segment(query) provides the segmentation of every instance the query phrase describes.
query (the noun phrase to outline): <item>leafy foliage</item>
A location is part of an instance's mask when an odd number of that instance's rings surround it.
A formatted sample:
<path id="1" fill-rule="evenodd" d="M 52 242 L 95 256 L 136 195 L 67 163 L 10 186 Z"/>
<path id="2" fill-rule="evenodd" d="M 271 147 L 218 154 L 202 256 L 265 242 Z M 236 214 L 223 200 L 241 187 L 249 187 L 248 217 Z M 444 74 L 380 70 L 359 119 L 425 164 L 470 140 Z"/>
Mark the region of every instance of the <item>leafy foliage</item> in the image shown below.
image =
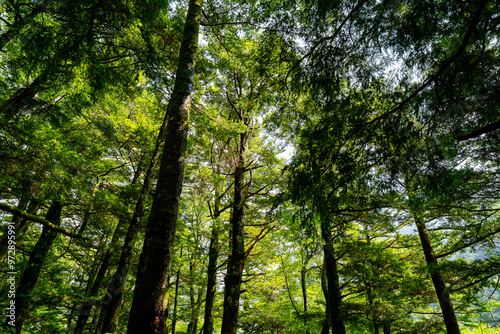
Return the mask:
<path id="1" fill-rule="evenodd" d="M 440 333 L 447 331 L 433 281 L 438 273 L 452 300 L 461 333 L 493 333 L 498 323 L 499 231 L 499 31 L 498 3 L 491 1 L 325 1 L 321 0 L 205 1 L 194 80 L 184 180 L 165 307 L 168 325 L 179 333 L 199 333 L 206 320 L 204 314 L 211 240 L 217 245 L 213 313 L 215 331 L 222 325 L 226 269 L 231 259 L 236 170 L 242 168 L 243 263 L 238 329 L 243 333 L 325 333 L 340 319 L 348 333 Z M 55 237 L 30 296 L 22 333 L 72 333 L 84 301 L 93 302 L 84 333 L 100 332 L 104 297 L 151 161 L 159 131 L 171 98 L 187 6 L 181 1 L 1 1 L 0 5 L 0 200 L 30 214 L 44 218 L 55 200 L 62 201 L 62 216 L 55 224 L 80 238 Z M 16 286 L 44 229 L 43 225 L 2 212 L 0 307 L 8 306 L 8 225 L 16 226 Z M 115 331 L 126 332 L 145 229 L 141 224 Z M 148 216 L 152 195 L 160 191 L 155 169 L 152 189 L 143 202 Z M 339 293 L 338 319 L 331 318 L 332 290 Z M 97 280 L 95 296 L 89 293 Z M 337 281 L 331 275 L 334 262 Z M 98 281 L 100 267 L 106 269 Z"/>

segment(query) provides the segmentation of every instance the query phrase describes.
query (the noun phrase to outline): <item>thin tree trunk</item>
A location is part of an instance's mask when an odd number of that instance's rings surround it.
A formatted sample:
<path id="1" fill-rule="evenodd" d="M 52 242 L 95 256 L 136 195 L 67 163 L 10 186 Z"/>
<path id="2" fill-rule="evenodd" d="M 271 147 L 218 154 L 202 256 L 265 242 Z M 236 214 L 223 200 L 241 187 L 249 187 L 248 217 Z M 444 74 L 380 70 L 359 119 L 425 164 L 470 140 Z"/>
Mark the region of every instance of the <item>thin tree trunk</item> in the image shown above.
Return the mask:
<path id="1" fill-rule="evenodd" d="M 326 271 L 326 263 L 324 258 L 324 263 L 321 274 L 321 286 L 325 300 L 326 307 L 325 310 L 325 317 L 323 323 L 321 334 L 328 334 L 330 330 L 331 325 L 330 316 L 330 306 L 328 288 L 327 284 Z"/>
<path id="2" fill-rule="evenodd" d="M 187 334 L 193 334 L 194 321 L 195 303 L 195 299 L 194 278 L 194 263 L 193 254 L 189 254 L 190 259 L 189 260 L 190 264 L 189 265 L 189 288 L 190 310 L 190 317 L 187 329 Z"/>
<path id="3" fill-rule="evenodd" d="M 341 302 L 341 294 L 337 269 L 337 262 L 334 251 L 332 237 L 329 224 L 323 221 L 321 225 L 322 232 L 322 236 L 324 240 L 324 256 L 325 260 L 328 289 L 328 297 L 330 309 L 330 318 L 332 329 L 332 334 L 347 334 L 343 320 Z"/>
<path id="4" fill-rule="evenodd" d="M 304 312 L 308 312 L 308 303 L 307 286 L 306 282 L 307 276 L 307 265 L 311 259 L 313 255 L 308 251 L 306 251 L 306 254 L 302 265 L 301 272 L 301 287 L 303 299 L 303 304 Z"/>
<path id="5" fill-rule="evenodd" d="M 195 269 L 194 264 L 195 258 L 191 259 L 190 270 L 189 274 L 190 276 L 190 317 L 187 329 L 187 334 L 197 334 L 198 322 L 199 317 L 201 308 L 201 304 L 203 303 L 202 297 L 203 293 L 203 288 L 200 286 L 196 291 L 194 286 L 195 274 Z"/>
<path id="6" fill-rule="evenodd" d="M 111 279 L 102 304 L 102 324 L 101 333 L 115 332 L 121 303 L 125 292 L 126 282 L 131 266 L 132 257 L 141 223 L 144 215 L 146 203 L 150 191 L 151 185 L 154 175 L 154 170 L 157 164 L 160 154 L 160 148 L 164 140 L 168 115 L 166 116 L 159 131 L 155 145 L 148 168 L 146 172 L 140 194 L 135 206 L 134 213 L 129 225 L 117 268 Z"/>
<path id="7" fill-rule="evenodd" d="M 232 214 L 230 222 L 231 228 L 231 252 L 228 264 L 227 274 L 225 282 L 223 317 L 221 329 L 221 334 L 236 334 L 238 323 L 239 302 L 241 291 L 242 274 L 244 266 L 245 257 L 244 240 L 244 226 L 243 221 L 244 211 L 245 193 L 244 174 L 246 170 L 246 151 L 250 134 L 248 130 L 240 135 L 240 142 L 238 162 L 234 174 L 234 193 L 232 207 Z"/>
<path id="8" fill-rule="evenodd" d="M 175 291 L 174 302 L 174 307 L 172 321 L 172 334 L 175 334 L 176 325 L 177 315 L 178 297 L 178 293 L 180 277 L 180 268 L 179 268 L 176 275 Z"/>
<path id="9" fill-rule="evenodd" d="M 438 268 L 438 263 L 434 253 L 432 245 L 424 222 L 416 216 L 414 216 L 422 247 L 427 264 L 428 265 L 431 277 L 439 302 L 442 311 L 443 317 L 448 334 L 459 334 L 460 330 L 449 293 L 443 278 Z"/>
<path id="10" fill-rule="evenodd" d="M 372 309 L 373 302 L 374 300 L 371 286 L 370 282 L 368 282 L 363 276 L 363 283 L 366 289 L 366 296 L 369 308 Z M 380 320 L 376 313 L 375 312 L 372 316 L 372 321 L 374 330 L 374 334 L 379 334 L 380 330 L 380 326 L 381 324 Z M 367 232 L 365 236 L 366 243 L 367 245 L 371 245 L 371 240 Z"/>
<path id="11" fill-rule="evenodd" d="M 190 323 L 188 325 L 188 329 L 187 333 L 190 334 L 197 334 L 198 330 L 199 317 L 201 309 L 202 302 L 202 289 L 197 291 L 197 298 L 194 305 L 192 306 Z"/>
<path id="12" fill-rule="evenodd" d="M 93 299 L 97 296 L 100 287 L 105 276 L 107 270 L 109 266 L 109 261 L 111 257 L 111 252 L 108 250 L 105 254 L 100 266 L 98 273 L 93 283 L 87 298 L 82 304 L 80 308 L 74 331 L 74 334 L 81 334 L 90 316 L 92 308 L 97 302 Z"/>
<path id="13" fill-rule="evenodd" d="M 377 319 L 372 319 L 372 321 L 374 328 L 374 332 L 372 333 L 377 334 L 381 333 L 380 332 L 379 327 L 380 327 L 377 321 L 375 320 Z"/>
<path id="14" fill-rule="evenodd" d="M 174 239 L 176 230 L 179 204 L 182 186 L 192 89 L 195 64 L 195 56 L 198 46 L 199 25 L 202 8 L 202 0 L 190 0 L 183 35 L 179 56 L 175 83 L 171 100 L 169 105 L 167 130 L 158 180 L 150 216 L 146 231 L 143 248 L 139 261 L 135 289 L 128 324 L 128 334 L 149 334 L 164 333 L 166 329 L 166 319 L 165 306 L 167 302 L 165 298 L 168 287 L 167 280 L 172 260 Z"/>
<path id="15" fill-rule="evenodd" d="M 88 294 L 92 288 L 94 279 L 97 277 L 99 270 L 101 266 L 101 263 L 97 261 L 93 261 L 92 267 L 89 273 L 88 278 L 87 284 L 85 290 L 85 294 Z M 94 255 L 95 258 L 98 259 L 102 258 L 102 254 L 101 253 L 106 250 L 104 250 L 101 248 L 99 248 Z M 83 282 L 83 277 L 82 280 Z"/>
<path id="16" fill-rule="evenodd" d="M 25 218 L 18 220 L 16 226 L 16 241 L 18 242 L 24 239 L 25 232 L 29 224 L 28 225 L 29 220 Z M 34 214 L 35 216 L 40 207 L 40 203 L 33 199 L 31 199 L 26 212 L 29 214 Z"/>
<path id="17" fill-rule="evenodd" d="M 412 195 L 413 189 L 413 185 L 410 179 L 407 175 L 403 175 L 406 187 L 410 194 L 409 203 L 410 201 L 410 212 L 414 219 L 418 232 L 422 248 L 431 277 L 439 302 L 446 328 L 448 334 L 460 334 L 460 330 L 449 293 L 443 278 L 439 271 L 437 259 L 435 255 L 425 223 L 420 214 L 419 201 Z"/>
<path id="18" fill-rule="evenodd" d="M 89 207 L 86 209 L 84 213 L 82 222 L 78 230 L 77 234 L 79 235 L 83 235 L 83 234 L 87 228 L 91 215 L 93 206 L 92 202 Z M 93 194 L 92 193 L 92 198 L 94 197 L 95 193 L 95 190 Z M 98 188 L 97 187 L 97 184 L 96 186 L 94 189 Z M 93 203 L 93 198 L 92 200 Z"/>
<path id="19" fill-rule="evenodd" d="M 90 316 L 92 308 L 96 303 L 95 298 L 97 295 L 104 279 L 110 263 L 111 258 L 117 246 L 121 233 L 122 226 L 124 225 L 125 219 L 120 219 L 116 227 L 110 244 L 103 257 L 100 265 L 99 270 L 94 280 L 92 281 L 91 277 L 89 277 L 88 283 L 91 287 L 88 293 L 87 298 L 81 305 L 79 313 L 74 331 L 74 334 L 81 334 Z"/>
<path id="20" fill-rule="evenodd" d="M 207 277 L 207 285 L 205 303 L 204 325 L 203 330 L 203 334 L 212 334 L 214 329 L 214 317 L 213 310 L 215 298 L 216 290 L 217 263 L 219 252 L 219 236 L 218 227 L 215 219 L 212 226 L 212 231 L 208 256 L 209 258 L 208 262 Z"/>
<path id="21" fill-rule="evenodd" d="M 308 310 L 308 300 L 307 296 L 306 279 L 306 270 L 305 266 L 302 266 L 301 271 L 301 287 L 303 299 L 303 306 L 304 312 L 307 312 Z"/>
<path id="22" fill-rule="evenodd" d="M 58 233 L 49 229 L 44 226 L 40 237 L 30 253 L 28 264 L 21 277 L 16 293 L 16 318 L 15 320 L 16 334 L 20 334 L 22 329 L 23 323 L 28 312 L 30 299 L 30 295 L 34 288 L 38 280 L 42 268 L 52 245 Z M 51 205 L 46 215 L 45 219 L 58 226 L 60 222 L 62 208 L 62 204 L 59 200 L 54 200 Z"/>

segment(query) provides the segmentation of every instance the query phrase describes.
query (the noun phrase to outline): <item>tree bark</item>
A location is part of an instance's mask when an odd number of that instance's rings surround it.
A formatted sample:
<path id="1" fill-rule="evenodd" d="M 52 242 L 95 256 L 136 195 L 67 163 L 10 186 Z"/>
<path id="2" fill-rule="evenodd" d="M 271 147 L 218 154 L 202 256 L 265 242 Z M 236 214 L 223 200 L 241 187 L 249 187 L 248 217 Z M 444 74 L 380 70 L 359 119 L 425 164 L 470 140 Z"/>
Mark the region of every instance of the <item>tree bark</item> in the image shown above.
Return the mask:
<path id="1" fill-rule="evenodd" d="M 337 261 L 335 256 L 332 237 L 329 224 L 323 220 L 321 224 L 322 234 L 325 243 L 324 246 L 324 255 L 328 288 L 328 297 L 330 312 L 330 318 L 332 329 L 332 334 L 346 334 L 346 331 L 343 319 L 341 303 L 341 295 L 338 272 L 337 271 Z"/>
<path id="2" fill-rule="evenodd" d="M 179 268 L 176 274 L 175 292 L 174 301 L 174 307 L 172 321 L 172 334 L 175 334 L 176 325 L 177 317 L 178 296 L 179 291 L 180 272 L 180 270 Z"/>
<path id="3" fill-rule="evenodd" d="M 203 334 L 212 334 L 214 329 L 214 318 L 213 309 L 215 298 L 216 288 L 217 263 L 219 251 L 219 235 L 218 228 L 216 225 L 216 221 L 214 220 L 210 242 L 209 252 L 208 255 L 209 259 L 207 273 L 207 285 L 205 303 L 204 323 L 203 330 Z"/>
<path id="4" fill-rule="evenodd" d="M 326 263 L 324 258 L 324 263 L 321 274 L 321 286 L 322 290 L 325 300 L 326 307 L 325 310 L 325 317 L 323 323 L 321 334 L 328 334 L 330 330 L 331 325 L 330 316 L 330 309 L 329 296 L 327 283 L 326 274 Z"/>
<path id="5" fill-rule="evenodd" d="M 428 266 L 433 283 L 439 302 L 442 311 L 443 317 L 448 334 L 459 334 L 460 330 L 449 293 L 443 278 L 437 267 L 438 263 L 434 253 L 427 229 L 424 222 L 418 216 L 414 215 L 415 220 L 426 262 Z"/>
<path id="6" fill-rule="evenodd" d="M 182 186 L 188 127 L 189 114 L 193 84 L 195 56 L 198 46 L 198 39 L 202 0 L 190 0 L 183 35 L 179 56 L 176 78 L 168 113 L 169 117 L 166 136 L 156 189 L 150 216 L 146 231 L 143 247 L 139 262 L 136 283 L 128 325 L 128 334 L 149 334 L 164 333 L 166 329 L 166 319 L 165 306 L 167 302 L 165 297 L 168 287 L 168 278 L 172 257 L 174 240 L 177 224 L 178 210 Z"/>
<path id="7" fill-rule="evenodd" d="M 238 162 L 234 174 L 234 193 L 232 207 L 232 213 L 230 221 L 231 229 L 231 250 L 225 283 L 224 296 L 223 317 L 221 329 L 221 334 L 236 334 L 237 330 L 238 322 L 239 302 L 241 291 L 242 274 L 244 266 L 245 257 L 244 240 L 244 226 L 243 221 L 244 211 L 245 193 L 244 174 L 246 170 L 246 151 L 250 134 L 248 130 L 240 135 L 240 142 Z"/>
<path id="8" fill-rule="evenodd" d="M 16 114 L 20 113 L 23 108 L 27 103 L 30 100 L 40 91 L 42 90 L 42 84 L 48 80 L 44 74 L 41 74 L 26 87 L 19 88 L 7 101 L 2 104 L 0 110 L 2 110 L 3 121 L 6 122 L 13 118 Z"/>
<path id="9" fill-rule="evenodd" d="M 195 323 L 196 321 L 194 315 L 196 311 L 195 304 L 195 299 L 194 276 L 194 254 L 189 254 L 189 263 L 190 261 L 189 268 L 189 288 L 190 310 L 190 316 L 188 325 L 187 330 L 187 334 L 193 334 Z"/>
<path id="10" fill-rule="evenodd" d="M 301 287 L 303 299 L 303 306 L 304 312 L 307 312 L 308 310 L 308 300 L 307 296 L 306 279 L 306 268 L 304 264 L 301 269 Z"/>
<path id="11" fill-rule="evenodd" d="M 429 271 L 439 302 L 446 328 L 448 334 L 460 334 L 460 330 L 449 293 L 443 278 L 439 270 L 437 258 L 434 252 L 432 244 L 424 221 L 421 214 L 422 210 L 420 201 L 413 194 L 415 185 L 411 182 L 411 178 L 407 174 L 403 174 L 404 182 L 409 194 L 409 210 L 416 224 L 422 248 Z"/>
<path id="12" fill-rule="evenodd" d="M 82 304 L 80 308 L 75 328 L 73 334 L 81 334 L 90 316 L 92 308 L 97 302 L 93 299 L 97 296 L 98 292 L 106 273 L 109 266 L 109 262 L 111 257 L 111 253 L 109 249 L 104 256 L 102 261 L 97 275 L 93 283 L 89 293 L 86 298 L 87 298 Z"/>
<path id="13" fill-rule="evenodd" d="M 31 297 L 31 293 L 34 289 L 47 256 L 58 233 L 44 226 L 40 237 L 30 253 L 28 264 L 21 277 L 16 293 L 16 318 L 15 320 L 16 334 L 20 334 L 22 329 L 23 323 L 28 312 L 29 304 Z M 56 226 L 59 226 L 62 208 L 62 204 L 59 200 L 54 200 L 51 205 L 46 215 L 45 219 Z"/>
<path id="14" fill-rule="evenodd" d="M 16 224 L 16 234 L 20 234 L 16 238 L 17 242 L 24 239 L 24 235 L 26 230 L 29 225 L 28 223 L 30 219 L 23 217 L 19 217 L 23 219 L 18 220 Z M 36 216 L 36 214 L 40 207 L 40 203 L 33 199 L 31 199 L 26 211 L 27 214 Z"/>
<path id="15" fill-rule="evenodd" d="M 304 312 L 308 312 L 308 305 L 307 284 L 306 280 L 307 276 L 307 266 L 313 255 L 314 254 L 306 250 L 306 253 L 302 264 L 301 271 L 301 287 L 303 299 L 303 304 Z"/>

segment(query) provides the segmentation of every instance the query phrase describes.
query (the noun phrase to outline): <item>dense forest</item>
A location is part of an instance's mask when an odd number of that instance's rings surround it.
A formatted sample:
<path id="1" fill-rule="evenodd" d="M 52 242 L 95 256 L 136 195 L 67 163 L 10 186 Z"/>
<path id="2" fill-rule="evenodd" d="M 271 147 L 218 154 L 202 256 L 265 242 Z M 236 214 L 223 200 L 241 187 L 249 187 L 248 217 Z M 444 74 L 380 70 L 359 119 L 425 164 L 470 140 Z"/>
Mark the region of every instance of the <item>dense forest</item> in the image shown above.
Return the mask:
<path id="1" fill-rule="evenodd" d="M 490 333 L 500 332 L 500 0 L 231 0 L 0 0 L 0 306 L 3 312 L 0 333 L 54 334 L 59 333 L 199 334 Z"/>

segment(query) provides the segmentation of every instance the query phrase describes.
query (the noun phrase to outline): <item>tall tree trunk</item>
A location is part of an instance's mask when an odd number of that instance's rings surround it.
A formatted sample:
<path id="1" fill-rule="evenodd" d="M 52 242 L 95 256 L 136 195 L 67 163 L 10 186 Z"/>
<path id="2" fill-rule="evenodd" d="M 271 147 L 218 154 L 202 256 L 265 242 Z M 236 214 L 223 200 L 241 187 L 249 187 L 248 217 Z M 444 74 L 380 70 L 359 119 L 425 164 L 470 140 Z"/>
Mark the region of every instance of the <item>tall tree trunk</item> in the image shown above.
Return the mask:
<path id="1" fill-rule="evenodd" d="M 414 215 L 415 220 L 425 258 L 430 272 L 431 277 L 439 302 L 442 311 L 443 317 L 448 334 L 459 334 L 460 330 L 449 293 L 443 278 L 438 268 L 438 263 L 434 253 L 433 248 L 425 224 L 422 219 Z"/>
<path id="2" fill-rule="evenodd" d="M 73 334 L 81 334 L 90 316 L 92 308 L 97 302 L 93 299 L 97 296 L 98 292 L 106 273 L 109 266 L 109 262 L 111 257 L 111 253 L 108 249 L 104 256 L 100 266 L 96 277 L 86 298 L 87 298 L 82 304 L 80 308 L 75 328 Z"/>
<path id="3" fill-rule="evenodd" d="M 16 220 L 15 228 L 16 238 L 16 243 L 20 243 L 24 240 L 26 236 L 26 232 L 28 228 L 31 224 L 31 221 L 25 218 L 21 218 Z M 40 208 L 41 204 L 35 200 L 31 199 L 26 212 L 29 214 L 37 215 L 36 214 Z"/>
<path id="4" fill-rule="evenodd" d="M 6 122 L 13 118 L 17 114 L 19 114 L 28 102 L 30 100 L 35 97 L 38 92 L 42 90 L 42 84 L 46 83 L 47 79 L 45 75 L 41 74 L 26 87 L 19 88 L 10 98 L 1 105 L 0 110 L 2 110 L 0 116 L 3 116 L 3 121 Z"/>
<path id="5" fill-rule="evenodd" d="M 189 260 L 190 264 L 189 265 L 189 288 L 190 310 L 190 316 L 188 325 L 187 330 L 187 334 L 193 334 L 194 324 L 194 315 L 193 317 L 195 310 L 195 298 L 194 277 L 194 254 L 189 254 L 190 259 Z"/>
<path id="6" fill-rule="evenodd" d="M 30 295 L 34 288 L 37 282 L 43 265 L 54 241 L 58 234 L 57 232 L 51 230 L 44 226 L 40 237 L 30 253 L 28 264 L 21 277 L 16 293 L 16 314 L 15 325 L 17 334 L 21 333 L 23 323 L 28 312 L 29 304 L 31 297 Z M 54 200 L 51 205 L 46 215 L 45 219 L 59 226 L 62 208 L 62 203 L 58 200 Z"/>
<path id="7" fill-rule="evenodd" d="M 332 334 L 345 334 L 346 332 L 345 326 L 343 320 L 341 302 L 341 295 L 338 272 L 337 271 L 337 262 L 334 250 L 332 237 L 329 224 L 323 220 L 321 224 L 322 234 L 325 243 L 324 246 L 324 255 L 328 288 L 328 297 L 330 309 L 330 318 L 332 329 Z"/>
<path id="8" fill-rule="evenodd" d="M 420 201 L 413 195 L 414 191 L 414 185 L 408 175 L 403 175 L 406 188 L 408 189 L 409 195 L 409 202 L 410 212 L 414 219 L 418 232 L 422 248 L 431 277 L 439 302 L 446 328 L 448 334 L 460 334 L 460 330 L 449 293 L 443 278 L 438 267 L 438 262 L 434 252 L 426 226 L 421 214 Z"/>
<path id="9" fill-rule="evenodd" d="M 368 306 L 371 311 L 374 300 L 371 285 L 372 282 L 368 281 L 364 276 L 363 278 L 363 283 L 366 289 L 366 296 L 368 304 Z M 380 330 L 380 326 L 381 324 L 380 319 L 375 312 L 372 316 L 373 330 L 374 334 L 379 334 Z M 367 245 L 371 245 L 371 240 L 367 231 L 366 235 L 365 236 L 366 243 Z"/>
<path id="10" fill-rule="evenodd" d="M 166 115 L 159 131 L 155 145 L 148 168 L 146 172 L 140 194 L 135 206 L 134 213 L 129 225 L 117 268 L 111 279 L 102 304 L 102 324 L 101 333 L 115 332 L 121 303 L 125 292 L 126 282 L 130 269 L 133 253 L 137 239 L 137 235 L 140 229 L 141 222 L 144 215 L 146 203 L 150 191 L 151 185 L 154 175 L 154 170 L 157 164 L 159 158 L 161 145 L 164 141 L 168 114 Z M 135 181 L 138 178 L 134 177 Z"/>
<path id="11" fill-rule="evenodd" d="M 110 263 L 111 258 L 118 243 L 122 228 L 126 220 L 124 219 L 119 219 L 110 244 L 103 257 L 97 274 L 94 280 L 90 277 L 89 278 L 88 283 L 91 287 L 86 298 L 87 298 L 82 304 L 80 308 L 79 313 L 74 331 L 74 334 L 81 334 L 90 316 L 92 308 L 96 303 L 95 298 L 97 295 L 104 279 Z"/>
<path id="12" fill-rule="evenodd" d="M 244 174 L 246 170 L 246 151 L 250 135 L 249 130 L 240 135 L 240 142 L 238 162 L 234 174 L 234 193 L 232 207 L 232 213 L 230 221 L 231 229 L 231 250 L 225 283 L 223 317 L 221 329 L 221 334 L 236 334 L 238 322 L 239 301 L 241 292 L 242 273 L 243 271 L 245 258 L 244 239 L 244 226 L 243 221 L 244 211 L 245 193 Z"/>
<path id="13" fill-rule="evenodd" d="M 201 306 L 203 302 L 202 297 L 202 290 L 198 290 L 197 298 L 193 307 L 191 311 L 191 319 L 189 324 L 188 325 L 188 329 L 187 333 L 190 334 L 197 334 L 198 332 L 198 328 L 199 318 L 201 311 Z"/>
<path id="14" fill-rule="evenodd" d="M 322 290 L 325 300 L 326 307 L 325 310 L 325 317 L 323 323 L 321 334 L 328 334 L 330 330 L 331 325 L 330 316 L 330 306 L 328 288 L 327 284 L 326 271 L 326 263 L 324 258 L 324 262 L 321 274 L 321 286 Z"/>
<path id="15" fill-rule="evenodd" d="M 175 292 L 174 301 L 174 307 L 172 321 L 172 334 L 175 334 L 176 325 L 177 317 L 178 296 L 179 291 L 180 273 L 180 268 L 179 268 L 176 274 Z"/>
<path id="16" fill-rule="evenodd" d="M 195 56 L 198 46 L 199 25 L 202 8 L 202 0 L 190 0 L 183 35 L 179 56 L 175 83 L 169 107 L 167 130 L 157 185 L 150 216 L 146 231 L 143 247 L 139 262 L 135 289 L 128 324 L 128 334 L 149 334 L 164 333 L 166 329 L 165 297 L 168 287 L 167 280 L 172 258 L 174 240 L 177 224 L 178 211 L 182 185 L 188 128 L 188 124 L 195 64 Z"/>
<path id="17" fill-rule="evenodd" d="M 208 256 L 207 283 L 206 295 L 205 302 L 204 325 L 203 330 L 203 334 L 212 334 L 214 327 L 214 317 L 213 310 L 215 298 L 216 290 L 217 263 L 219 251 L 219 234 L 218 227 L 215 219 L 212 226 L 212 231 Z"/>

